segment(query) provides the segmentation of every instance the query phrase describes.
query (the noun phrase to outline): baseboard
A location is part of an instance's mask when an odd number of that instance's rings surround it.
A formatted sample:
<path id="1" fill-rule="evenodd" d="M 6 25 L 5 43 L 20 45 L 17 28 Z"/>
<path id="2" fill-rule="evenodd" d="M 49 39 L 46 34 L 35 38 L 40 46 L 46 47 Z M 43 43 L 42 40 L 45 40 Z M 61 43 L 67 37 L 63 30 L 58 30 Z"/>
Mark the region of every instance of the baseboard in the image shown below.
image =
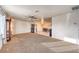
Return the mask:
<path id="1" fill-rule="evenodd" d="M 79 45 L 79 40 L 77 39 L 75 39 L 67 37 L 57 37 L 51 36 L 54 38 L 65 41 L 71 43 Z"/>
<path id="2" fill-rule="evenodd" d="M 77 41 L 77 39 L 70 38 L 68 37 L 64 37 L 64 41 L 70 42 L 71 43 L 78 44 Z"/>
<path id="3" fill-rule="evenodd" d="M 13 36 L 23 34 L 29 33 L 31 32 L 27 32 L 25 33 L 17 33 L 11 35 Z"/>

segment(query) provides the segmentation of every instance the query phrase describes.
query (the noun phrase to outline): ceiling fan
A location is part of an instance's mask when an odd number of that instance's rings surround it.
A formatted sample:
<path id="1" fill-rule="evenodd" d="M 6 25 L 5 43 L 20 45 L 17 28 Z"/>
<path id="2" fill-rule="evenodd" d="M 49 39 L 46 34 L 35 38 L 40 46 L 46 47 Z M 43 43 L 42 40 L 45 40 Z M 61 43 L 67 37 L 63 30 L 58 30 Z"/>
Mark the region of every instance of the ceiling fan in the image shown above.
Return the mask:
<path id="1" fill-rule="evenodd" d="M 31 15 L 33 16 L 25 16 L 25 19 L 30 22 L 33 22 L 38 21 L 39 18 L 35 16 Z"/>
<path id="2" fill-rule="evenodd" d="M 31 22 L 36 21 L 39 19 L 36 15 L 28 15 L 30 16 L 26 16 L 24 17 L 30 20 L 28 21 L 33 21 Z M 39 10 L 35 10 L 34 12 L 35 14 L 39 12 Z"/>
<path id="3" fill-rule="evenodd" d="M 33 19 L 39 19 L 37 17 L 33 16 L 28 16 L 28 18 Z"/>

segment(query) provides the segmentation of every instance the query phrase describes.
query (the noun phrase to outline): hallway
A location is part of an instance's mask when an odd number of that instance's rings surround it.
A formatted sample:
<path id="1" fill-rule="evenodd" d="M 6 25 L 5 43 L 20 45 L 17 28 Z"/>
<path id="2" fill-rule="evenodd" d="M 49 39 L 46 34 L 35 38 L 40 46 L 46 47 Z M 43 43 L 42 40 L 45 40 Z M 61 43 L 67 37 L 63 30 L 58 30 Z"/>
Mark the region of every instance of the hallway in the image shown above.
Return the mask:
<path id="1" fill-rule="evenodd" d="M 3 47 L 1 51 L 0 52 L 5 53 L 26 53 L 24 52 L 29 53 L 50 53 L 55 52 L 53 53 L 58 52 L 72 52 L 70 53 L 74 52 L 78 52 L 78 46 L 73 44 L 69 43 L 56 39 L 41 35 L 34 33 L 23 33 L 25 34 L 21 34 L 13 36 L 11 41 L 10 41 L 5 45 Z"/>

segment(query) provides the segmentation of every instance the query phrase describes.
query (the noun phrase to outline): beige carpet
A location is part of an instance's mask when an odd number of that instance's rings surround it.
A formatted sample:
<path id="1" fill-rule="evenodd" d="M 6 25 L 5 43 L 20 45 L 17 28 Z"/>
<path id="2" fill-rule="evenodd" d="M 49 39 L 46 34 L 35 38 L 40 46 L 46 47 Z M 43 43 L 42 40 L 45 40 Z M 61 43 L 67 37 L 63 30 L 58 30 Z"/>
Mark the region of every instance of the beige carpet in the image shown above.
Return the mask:
<path id="1" fill-rule="evenodd" d="M 3 50 L 0 50 L 1 53 L 49 53 L 62 52 L 62 51 L 65 52 L 78 52 L 78 48 L 77 45 L 76 45 L 62 41 L 58 40 L 59 39 L 52 38 L 45 36 L 37 34 L 30 33 L 26 33 L 24 34 L 14 35 L 16 36 L 12 37 L 12 40 L 5 45 L 4 46 L 2 49 Z M 73 48 L 71 48 L 72 45 Z"/>
<path id="2" fill-rule="evenodd" d="M 78 52 L 79 46 L 74 44 L 62 41 L 57 41 L 59 42 L 51 42 L 43 43 L 41 44 L 47 47 L 53 51 L 56 52 L 65 52 L 72 51 L 76 51 L 77 50 Z"/>

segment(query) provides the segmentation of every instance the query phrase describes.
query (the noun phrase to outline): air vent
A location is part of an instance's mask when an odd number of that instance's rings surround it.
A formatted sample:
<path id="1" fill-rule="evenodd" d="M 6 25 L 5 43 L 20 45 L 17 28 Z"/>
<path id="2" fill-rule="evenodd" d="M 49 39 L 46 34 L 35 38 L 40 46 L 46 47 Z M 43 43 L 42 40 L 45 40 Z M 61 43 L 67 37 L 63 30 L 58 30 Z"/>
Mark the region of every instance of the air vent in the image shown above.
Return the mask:
<path id="1" fill-rule="evenodd" d="M 79 9 L 79 6 L 74 6 L 76 7 L 72 7 L 72 10 L 76 10 Z"/>

